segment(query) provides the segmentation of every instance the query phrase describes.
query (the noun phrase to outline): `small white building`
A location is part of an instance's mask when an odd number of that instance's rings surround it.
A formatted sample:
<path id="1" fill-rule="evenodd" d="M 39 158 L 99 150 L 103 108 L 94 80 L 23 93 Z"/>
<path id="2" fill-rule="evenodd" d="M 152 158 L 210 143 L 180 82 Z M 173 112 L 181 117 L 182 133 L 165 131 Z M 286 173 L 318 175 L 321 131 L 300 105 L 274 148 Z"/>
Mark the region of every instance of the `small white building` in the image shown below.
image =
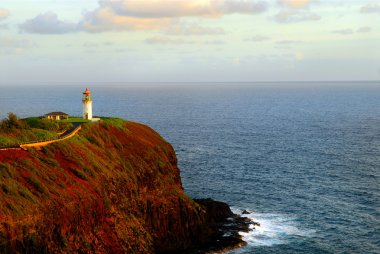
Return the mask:
<path id="1" fill-rule="evenodd" d="M 45 117 L 52 120 L 67 120 L 68 118 L 68 114 L 67 114 L 63 112 L 52 112 L 47 114 L 46 113 Z"/>
<path id="2" fill-rule="evenodd" d="M 91 92 L 87 87 L 84 93 L 83 91 L 83 96 L 82 100 L 83 106 L 83 119 L 87 120 L 91 120 L 93 119 L 92 110 L 92 103 Z"/>

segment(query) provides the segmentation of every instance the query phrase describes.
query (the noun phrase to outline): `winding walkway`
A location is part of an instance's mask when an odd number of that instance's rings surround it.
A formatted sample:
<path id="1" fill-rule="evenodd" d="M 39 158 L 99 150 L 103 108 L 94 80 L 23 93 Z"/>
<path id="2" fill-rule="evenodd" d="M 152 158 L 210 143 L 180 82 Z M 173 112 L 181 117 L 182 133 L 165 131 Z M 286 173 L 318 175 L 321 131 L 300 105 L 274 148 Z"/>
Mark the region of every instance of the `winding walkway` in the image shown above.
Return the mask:
<path id="1" fill-rule="evenodd" d="M 52 143 L 59 142 L 70 138 L 74 136 L 78 133 L 81 128 L 81 124 L 79 124 L 59 137 L 55 139 L 51 139 L 35 141 L 21 143 L 17 145 L 9 147 L 1 147 L 0 150 L 8 150 L 15 149 L 19 150 L 21 149 L 26 150 L 29 148 L 34 147 L 38 149 L 39 149 L 44 146 L 46 146 Z"/>

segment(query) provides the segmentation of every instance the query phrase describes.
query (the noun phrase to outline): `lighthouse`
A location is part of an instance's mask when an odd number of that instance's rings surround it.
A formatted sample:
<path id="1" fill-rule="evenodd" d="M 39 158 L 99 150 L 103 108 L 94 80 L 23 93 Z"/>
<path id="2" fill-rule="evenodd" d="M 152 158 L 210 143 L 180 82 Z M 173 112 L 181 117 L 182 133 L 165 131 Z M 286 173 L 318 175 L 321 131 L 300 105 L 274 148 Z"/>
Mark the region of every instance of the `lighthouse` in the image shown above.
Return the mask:
<path id="1" fill-rule="evenodd" d="M 84 93 L 83 91 L 83 96 L 82 100 L 83 104 L 83 119 L 88 120 L 92 120 L 92 103 L 91 92 L 87 87 Z"/>

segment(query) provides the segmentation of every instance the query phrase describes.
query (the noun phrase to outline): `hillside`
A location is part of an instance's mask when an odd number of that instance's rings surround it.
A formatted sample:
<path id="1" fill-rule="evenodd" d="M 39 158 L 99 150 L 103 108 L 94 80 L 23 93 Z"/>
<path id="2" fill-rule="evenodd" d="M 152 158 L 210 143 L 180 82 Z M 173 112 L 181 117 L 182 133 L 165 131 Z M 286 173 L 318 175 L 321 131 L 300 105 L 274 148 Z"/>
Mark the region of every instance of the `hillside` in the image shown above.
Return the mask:
<path id="1" fill-rule="evenodd" d="M 24 119 L 20 119 L 13 113 L 9 113 L 7 118 L 2 119 L 0 122 L 0 148 L 15 147 L 19 147 L 19 143 L 31 142 L 43 140 L 55 139 L 59 137 L 59 133 L 64 133 L 64 132 L 73 128 L 73 124 L 69 122 L 65 121 L 53 121 L 46 118 L 41 117 L 32 117 Z"/>
<path id="2" fill-rule="evenodd" d="M 120 119 L 106 119 L 100 123 L 84 124 L 79 134 L 73 138 L 44 147 L 41 151 L 33 150 L 12 150 L 0 151 L 0 253 L 24 252 L 33 253 L 144 253 L 181 252 L 187 249 L 198 249 L 212 245 L 218 234 L 217 221 L 232 215 L 228 207 L 221 205 L 222 214 L 216 217 L 207 212 L 208 208 L 193 201 L 183 191 L 176 157 L 172 146 L 149 127 L 136 123 L 124 121 Z M 227 245 L 240 245 L 244 242 L 234 237 Z"/>

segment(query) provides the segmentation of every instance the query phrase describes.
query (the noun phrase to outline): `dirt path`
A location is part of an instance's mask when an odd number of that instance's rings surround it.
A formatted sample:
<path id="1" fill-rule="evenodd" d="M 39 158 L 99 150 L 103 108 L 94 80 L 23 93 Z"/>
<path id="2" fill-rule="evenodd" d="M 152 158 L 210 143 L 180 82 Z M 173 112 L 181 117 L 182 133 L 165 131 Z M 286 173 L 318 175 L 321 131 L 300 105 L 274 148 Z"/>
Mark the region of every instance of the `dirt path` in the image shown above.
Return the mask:
<path id="1" fill-rule="evenodd" d="M 81 128 L 81 124 L 76 124 L 72 129 L 64 133 L 59 137 L 55 139 L 45 140 L 36 141 L 21 143 L 18 145 L 7 147 L 0 148 L 0 150 L 10 150 L 15 149 L 19 150 L 21 149 L 26 150 L 31 147 L 35 147 L 38 149 L 49 144 L 62 141 L 70 138 L 74 136 L 78 133 Z"/>

